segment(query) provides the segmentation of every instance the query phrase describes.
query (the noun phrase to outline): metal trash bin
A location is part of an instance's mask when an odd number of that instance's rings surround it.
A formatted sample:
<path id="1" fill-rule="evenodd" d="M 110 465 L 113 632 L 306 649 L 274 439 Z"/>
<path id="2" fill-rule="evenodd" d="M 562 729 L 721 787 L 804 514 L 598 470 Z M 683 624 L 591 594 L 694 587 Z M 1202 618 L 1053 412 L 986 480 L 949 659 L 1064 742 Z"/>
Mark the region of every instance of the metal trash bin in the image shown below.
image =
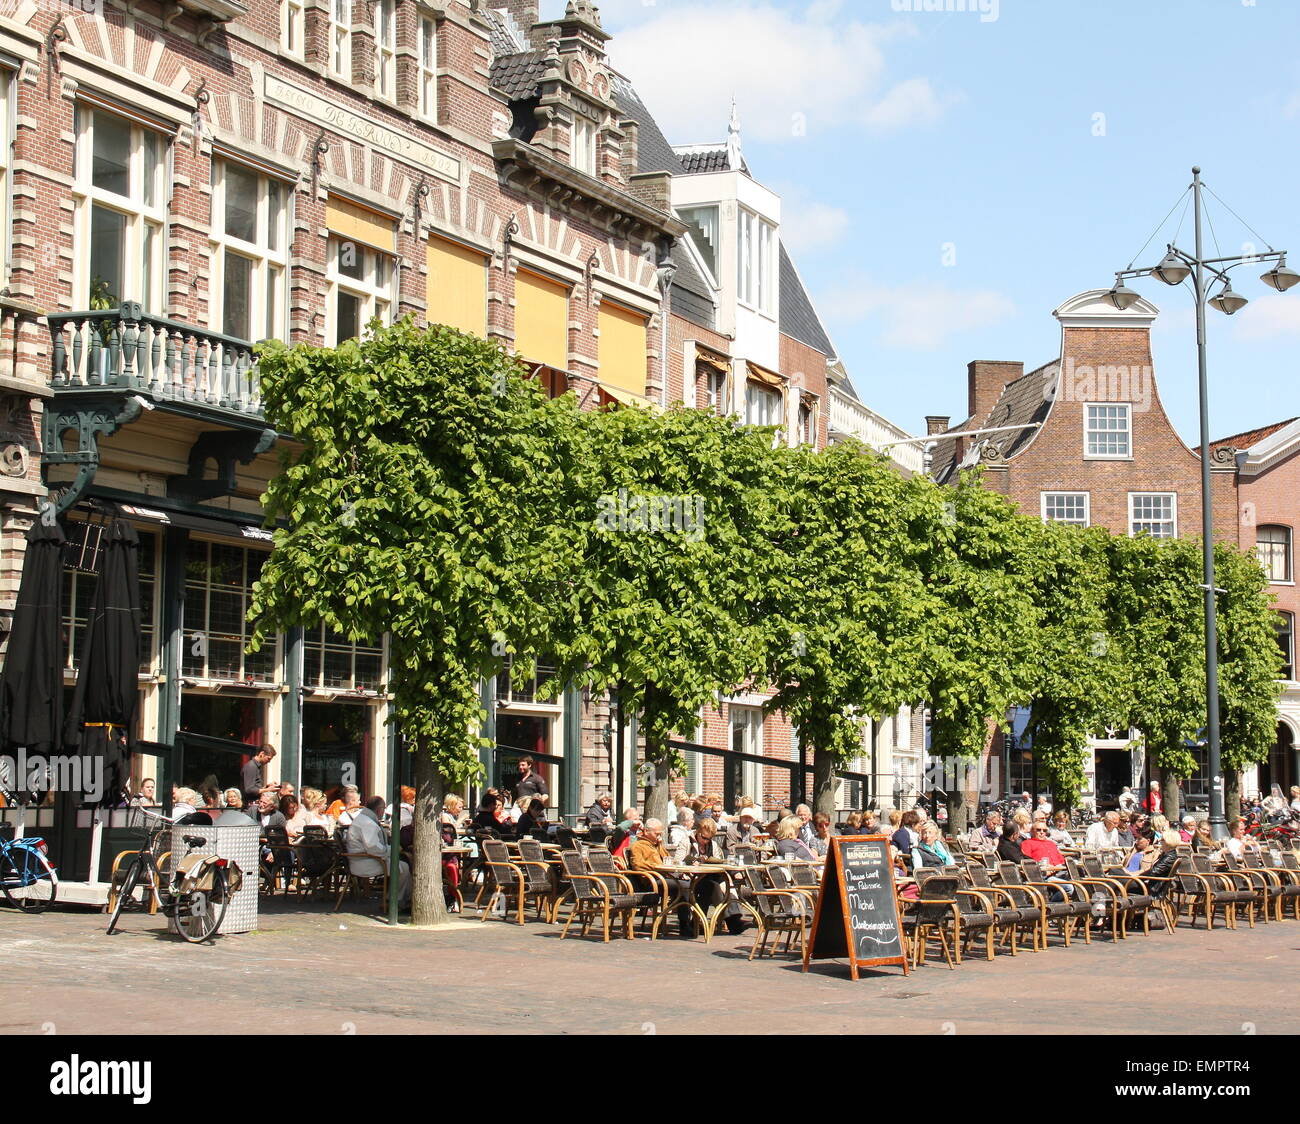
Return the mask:
<path id="1" fill-rule="evenodd" d="M 238 864 L 243 876 L 242 887 L 229 903 L 218 935 L 248 932 L 257 928 L 259 881 L 259 828 L 255 825 L 207 826 L 191 824 L 173 826 L 171 830 L 171 854 L 167 874 L 169 880 L 175 869 L 175 863 L 189 851 L 183 837 L 188 835 L 207 839 L 207 844 L 188 853 L 217 856 Z"/>

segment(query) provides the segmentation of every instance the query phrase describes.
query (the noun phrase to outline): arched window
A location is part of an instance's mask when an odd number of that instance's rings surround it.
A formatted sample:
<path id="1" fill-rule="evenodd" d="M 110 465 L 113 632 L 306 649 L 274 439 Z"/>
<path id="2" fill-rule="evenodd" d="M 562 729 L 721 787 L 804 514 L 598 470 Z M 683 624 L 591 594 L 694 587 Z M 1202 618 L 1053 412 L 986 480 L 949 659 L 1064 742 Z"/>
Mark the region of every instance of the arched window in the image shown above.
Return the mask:
<path id="1" fill-rule="evenodd" d="M 1258 528 L 1257 535 L 1256 556 L 1271 582 L 1288 582 L 1292 580 L 1291 546 L 1292 533 L 1289 527 L 1274 525 L 1265 525 Z"/>

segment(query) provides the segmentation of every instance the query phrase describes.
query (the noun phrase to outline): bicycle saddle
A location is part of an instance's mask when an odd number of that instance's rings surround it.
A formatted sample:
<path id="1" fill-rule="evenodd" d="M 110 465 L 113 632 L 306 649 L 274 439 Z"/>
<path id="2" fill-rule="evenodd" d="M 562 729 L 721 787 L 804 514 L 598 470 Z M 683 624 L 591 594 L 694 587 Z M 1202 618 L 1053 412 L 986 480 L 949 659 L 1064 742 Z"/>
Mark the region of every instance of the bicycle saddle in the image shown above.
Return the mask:
<path id="1" fill-rule="evenodd" d="M 191 847 L 198 847 L 206 845 L 207 841 L 205 837 L 201 837 L 186 835 L 182 837 L 184 842 Z"/>

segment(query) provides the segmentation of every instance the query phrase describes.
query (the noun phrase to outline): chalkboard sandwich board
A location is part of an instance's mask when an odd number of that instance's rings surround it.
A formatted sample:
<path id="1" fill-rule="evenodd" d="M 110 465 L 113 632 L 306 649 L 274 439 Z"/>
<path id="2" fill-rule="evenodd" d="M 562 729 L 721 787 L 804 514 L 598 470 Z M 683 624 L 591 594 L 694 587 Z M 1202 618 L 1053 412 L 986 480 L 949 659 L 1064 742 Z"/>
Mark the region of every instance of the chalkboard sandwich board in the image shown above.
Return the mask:
<path id="1" fill-rule="evenodd" d="M 859 968 L 901 964 L 905 975 L 910 971 L 898 909 L 888 836 L 831 837 L 811 932 L 804 946 L 803 970 L 807 972 L 811 959 L 848 959 L 852 979 L 857 980 Z"/>

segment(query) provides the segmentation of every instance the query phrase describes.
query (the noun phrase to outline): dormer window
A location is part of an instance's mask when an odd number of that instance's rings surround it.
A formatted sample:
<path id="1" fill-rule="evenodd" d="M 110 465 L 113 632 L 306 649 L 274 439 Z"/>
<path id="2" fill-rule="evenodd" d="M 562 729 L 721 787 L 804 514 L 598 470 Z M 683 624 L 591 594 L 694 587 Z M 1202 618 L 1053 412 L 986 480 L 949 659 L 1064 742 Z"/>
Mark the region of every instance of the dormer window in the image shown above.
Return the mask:
<path id="1" fill-rule="evenodd" d="M 739 213 L 738 296 L 741 303 L 771 316 L 774 309 L 775 248 L 776 244 L 775 226 L 743 208 Z"/>
<path id="2" fill-rule="evenodd" d="M 709 272 L 711 280 L 716 280 L 718 273 L 717 267 L 719 232 L 719 215 L 717 206 L 701 206 L 680 209 L 677 216 L 687 227 L 692 243 Z"/>
<path id="3" fill-rule="evenodd" d="M 572 131 L 571 148 L 571 162 L 574 169 L 595 177 L 597 170 L 597 162 L 596 155 L 598 130 L 595 121 L 575 113 Z"/>

